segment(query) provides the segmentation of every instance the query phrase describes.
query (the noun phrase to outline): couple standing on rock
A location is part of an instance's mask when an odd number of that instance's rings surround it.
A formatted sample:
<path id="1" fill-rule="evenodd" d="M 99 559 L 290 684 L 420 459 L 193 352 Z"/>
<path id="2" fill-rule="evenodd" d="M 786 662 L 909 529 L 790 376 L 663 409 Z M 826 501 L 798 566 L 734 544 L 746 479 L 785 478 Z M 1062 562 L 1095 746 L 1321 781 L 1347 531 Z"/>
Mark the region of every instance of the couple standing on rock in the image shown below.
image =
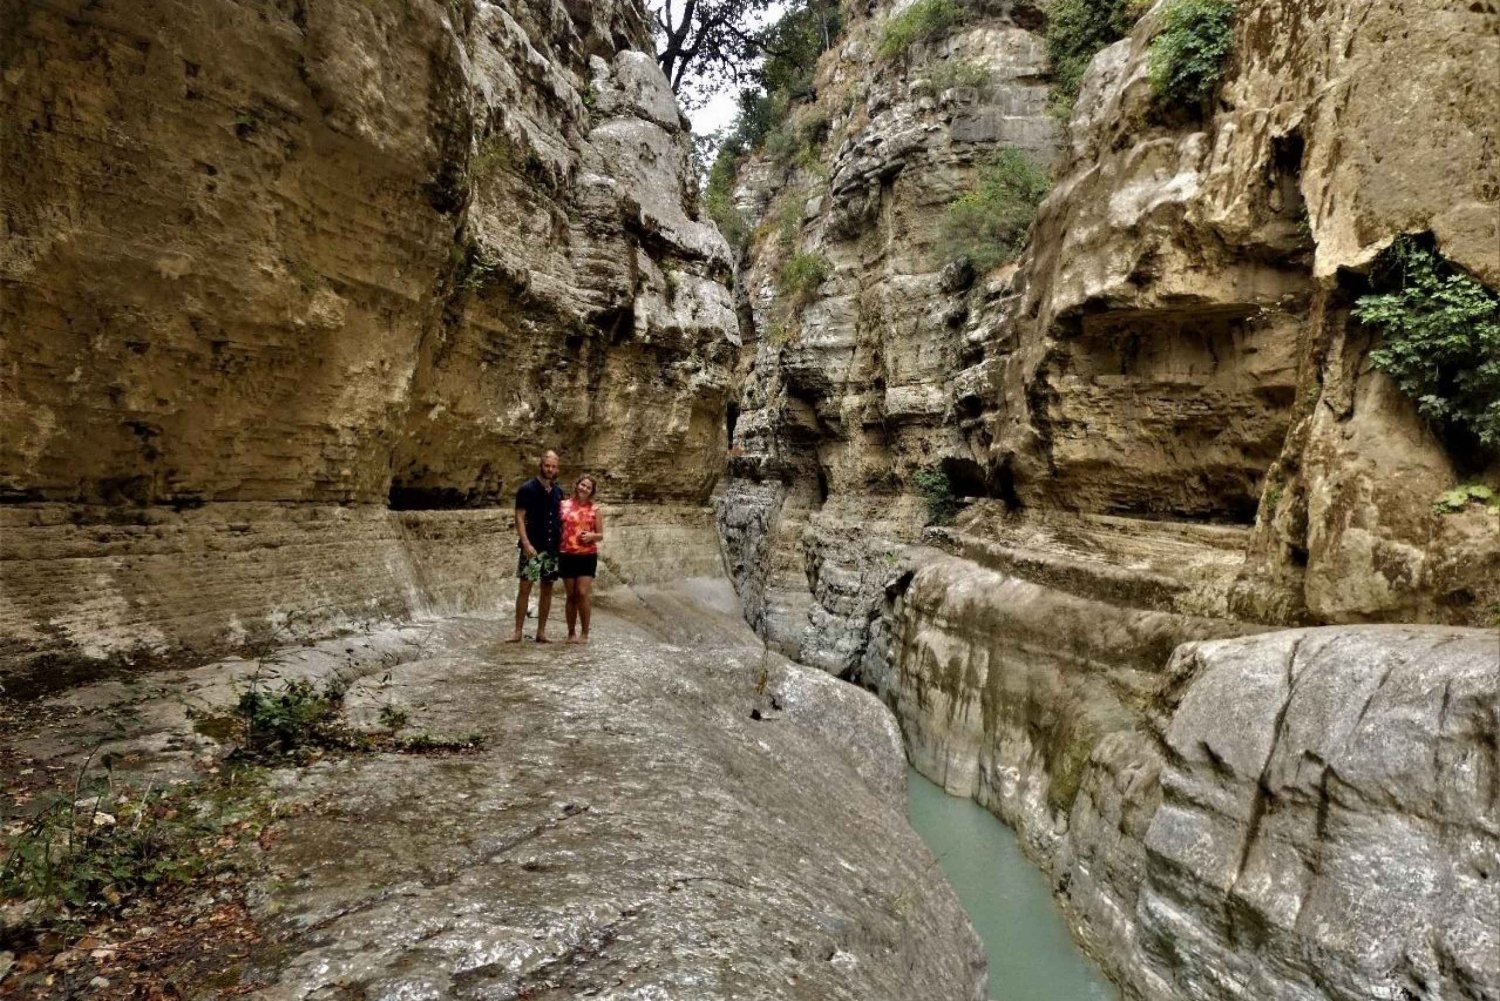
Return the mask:
<path id="1" fill-rule="evenodd" d="M 549 449 L 541 459 L 537 475 L 523 483 L 516 494 L 515 519 L 519 552 L 518 566 L 519 588 L 515 608 L 515 628 L 509 642 L 521 642 L 532 584 L 540 584 L 535 642 L 548 644 L 546 629 L 554 583 L 561 577 L 565 588 L 568 643 L 588 643 L 590 629 L 592 584 L 597 571 L 597 544 L 604 536 L 604 519 L 595 502 L 596 482 L 591 475 L 579 476 L 568 499 L 556 482 L 559 470 L 559 456 Z"/>

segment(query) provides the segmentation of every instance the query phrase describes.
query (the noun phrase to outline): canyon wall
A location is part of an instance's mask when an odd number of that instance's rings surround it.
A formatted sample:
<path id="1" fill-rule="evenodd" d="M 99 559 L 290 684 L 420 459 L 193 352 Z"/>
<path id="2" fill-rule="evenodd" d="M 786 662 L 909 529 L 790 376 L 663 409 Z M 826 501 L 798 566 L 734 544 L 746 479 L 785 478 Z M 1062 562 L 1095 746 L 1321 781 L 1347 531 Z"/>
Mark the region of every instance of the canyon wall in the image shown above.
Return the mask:
<path id="1" fill-rule="evenodd" d="M 515 570 L 510 497 L 547 446 L 562 452 L 564 477 L 593 471 L 616 518 L 612 570 L 630 579 L 718 568 L 717 548 L 704 507 L 722 459 L 724 410 L 736 342 L 725 241 L 699 216 L 686 125 L 650 54 L 645 15 L 636 4 L 318 2 L 196 5 L 146 0 L 121 4 L 29 4 L 6 18 L 0 110 L 5 238 L 0 267 L 0 636 L 0 680 L 18 690 L 126 664 L 171 663 L 271 635 L 308 637 L 412 612 L 494 607 Z"/>
<path id="2" fill-rule="evenodd" d="M 1495 454 L 1430 424 L 1370 359 L 1378 334 L 1351 316 L 1357 297 L 1376 288 L 1381 251 L 1411 233 L 1492 290 L 1500 283 L 1500 96 L 1480 78 L 1500 59 L 1500 14 L 1492 5 L 1252 2 L 1239 3 L 1225 79 L 1208 107 L 1171 107 L 1153 94 L 1148 53 L 1171 4 L 1141 5 L 1134 31 L 1095 55 L 1066 125 L 1046 115 L 1045 7 L 1019 3 L 974 5 L 945 37 L 880 54 L 898 4 L 859 11 L 818 68 L 815 99 L 793 121 L 828 121 L 828 138 L 788 163 L 762 151 L 740 168 L 736 203 L 757 222 L 741 269 L 742 383 L 718 515 L 728 561 L 752 623 L 775 649 L 874 688 L 897 713 L 914 764 L 953 793 L 973 796 L 1014 826 L 1053 882 L 1079 936 L 1132 998 L 1500 998 L 1493 879 L 1500 853 L 1495 722 L 1500 709 L 1500 569 L 1500 512 L 1480 503 L 1441 511 L 1434 502 L 1457 483 L 1500 483 Z M 941 214 L 1003 148 L 1051 168 L 1052 183 L 1019 256 L 987 272 L 944 259 Z M 792 296 L 782 275 L 792 254 L 821 255 L 828 271 L 813 295 Z M 971 60 L 988 69 L 981 84 L 951 84 Z M 946 525 L 942 489 L 968 499 Z"/>

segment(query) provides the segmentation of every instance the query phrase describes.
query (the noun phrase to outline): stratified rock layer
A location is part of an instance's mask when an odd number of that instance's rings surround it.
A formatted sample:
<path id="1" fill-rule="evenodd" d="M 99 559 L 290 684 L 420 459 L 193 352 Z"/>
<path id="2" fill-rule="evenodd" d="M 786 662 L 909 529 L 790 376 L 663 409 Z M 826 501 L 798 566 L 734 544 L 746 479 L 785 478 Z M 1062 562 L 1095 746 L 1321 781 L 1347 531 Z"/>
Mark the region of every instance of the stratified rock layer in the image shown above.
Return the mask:
<path id="1" fill-rule="evenodd" d="M 297 5 L 136 1 L 23 5 L 7 20 L 0 97 L 0 200 L 7 230 L 0 258 L 0 561 L 0 676 L 37 683 L 92 665 L 206 653 L 292 623 L 305 636 L 467 595 L 468 608 L 494 600 L 497 577 L 513 573 L 509 499 L 545 447 L 562 451 L 565 476 L 595 472 L 607 503 L 651 500 L 669 532 L 683 508 L 706 501 L 718 467 L 734 331 L 725 244 L 711 225 L 698 221 L 685 125 L 651 56 L 642 11 L 634 4 L 332 2 Z"/>

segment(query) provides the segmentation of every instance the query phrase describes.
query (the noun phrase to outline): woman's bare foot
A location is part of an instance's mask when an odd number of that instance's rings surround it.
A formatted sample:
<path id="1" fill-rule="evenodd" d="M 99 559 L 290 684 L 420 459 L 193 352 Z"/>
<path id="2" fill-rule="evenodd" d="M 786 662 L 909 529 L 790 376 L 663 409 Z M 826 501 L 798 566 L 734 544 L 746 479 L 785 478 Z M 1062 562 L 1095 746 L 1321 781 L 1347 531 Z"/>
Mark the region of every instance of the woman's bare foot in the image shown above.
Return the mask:
<path id="1" fill-rule="evenodd" d="M 535 642 L 539 644 L 549 644 L 553 641 L 543 635 L 539 634 L 535 637 Z"/>
<path id="2" fill-rule="evenodd" d="M 577 636 L 570 634 L 565 642 L 568 644 L 578 644 L 580 641 Z"/>
<path id="3" fill-rule="evenodd" d="M 512 636 L 503 642 L 507 643 L 518 643 L 522 641 L 523 637 L 522 632 L 518 631 L 510 635 Z"/>
<path id="4" fill-rule="evenodd" d="M 587 633 L 583 633 L 578 639 L 578 643 L 582 645 L 589 643 L 589 637 Z"/>

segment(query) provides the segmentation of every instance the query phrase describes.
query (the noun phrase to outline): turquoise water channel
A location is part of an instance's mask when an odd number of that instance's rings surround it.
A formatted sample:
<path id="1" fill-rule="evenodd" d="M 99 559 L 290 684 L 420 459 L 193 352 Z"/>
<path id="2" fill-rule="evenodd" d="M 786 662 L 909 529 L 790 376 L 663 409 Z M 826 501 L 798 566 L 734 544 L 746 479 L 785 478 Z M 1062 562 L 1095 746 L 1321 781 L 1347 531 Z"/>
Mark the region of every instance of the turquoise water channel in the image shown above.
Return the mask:
<path id="1" fill-rule="evenodd" d="M 1044 875 L 1023 856 L 1014 833 L 972 800 L 948 796 L 940 787 L 910 769 L 908 805 L 909 820 L 937 858 L 984 943 L 989 958 L 989 994 L 996 1001 L 1119 1001 L 1119 993 L 1073 943 Z"/>

